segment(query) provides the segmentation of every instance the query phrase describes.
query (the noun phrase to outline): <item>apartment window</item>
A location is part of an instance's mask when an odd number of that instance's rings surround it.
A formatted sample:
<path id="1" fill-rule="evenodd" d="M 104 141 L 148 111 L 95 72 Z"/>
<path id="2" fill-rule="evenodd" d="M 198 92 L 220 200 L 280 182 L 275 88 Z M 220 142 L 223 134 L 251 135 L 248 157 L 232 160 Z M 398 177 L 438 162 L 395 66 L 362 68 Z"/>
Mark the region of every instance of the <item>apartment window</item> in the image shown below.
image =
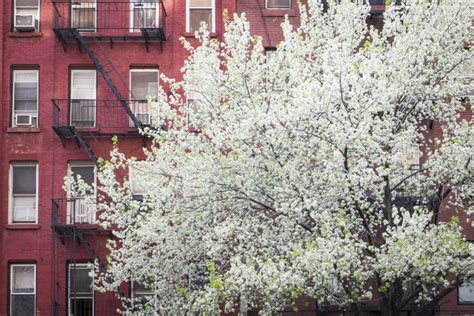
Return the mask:
<path id="1" fill-rule="evenodd" d="M 138 32 L 142 28 L 159 28 L 159 6 L 160 4 L 158 0 L 142 0 L 140 1 L 136 1 L 131 3 L 131 31 Z"/>
<path id="2" fill-rule="evenodd" d="M 147 194 L 147 187 L 146 183 L 147 179 L 147 172 L 145 168 L 145 162 L 136 162 L 129 166 L 129 179 L 131 191 L 134 196 L 142 196 Z"/>
<path id="3" fill-rule="evenodd" d="M 94 32 L 96 31 L 97 23 L 97 5 L 96 0 L 82 0 L 80 1 L 73 1 L 71 7 L 72 11 L 71 16 L 71 27 L 77 29 L 81 31 Z"/>
<path id="4" fill-rule="evenodd" d="M 39 31 L 39 24 L 40 10 L 39 12 L 40 5 L 39 0 L 14 0 L 14 23 L 13 27 L 15 31 L 26 32 Z"/>
<path id="5" fill-rule="evenodd" d="M 458 303 L 461 304 L 474 304 L 474 282 L 464 284 L 458 288 Z"/>
<path id="6" fill-rule="evenodd" d="M 94 297 L 93 284 L 94 280 L 93 275 L 94 272 L 90 264 L 86 263 L 72 263 L 68 265 L 68 315 L 73 316 L 92 316 L 94 311 Z"/>
<path id="7" fill-rule="evenodd" d="M 208 28 L 211 32 L 215 32 L 215 0 L 187 0 L 187 27 L 186 25 L 187 32 L 193 32 L 199 30 L 202 22 L 206 24 Z"/>
<path id="8" fill-rule="evenodd" d="M 131 295 L 135 306 L 142 310 L 148 310 L 152 309 L 157 310 L 157 306 L 149 306 L 150 302 L 154 295 L 150 289 L 143 285 L 138 282 L 131 282 Z M 136 313 L 136 316 L 150 316 L 159 315 L 155 312 L 151 312 L 147 311 L 149 312 L 144 312 Z"/>
<path id="9" fill-rule="evenodd" d="M 149 108 L 150 110 L 149 98 L 157 97 L 159 88 L 159 73 L 158 69 L 130 69 L 130 85 L 131 99 L 134 100 L 131 105 L 131 109 L 135 116 L 142 124 L 147 125 L 151 124 Z M 134 127 L 133 121 L 129 119 L 129 126 Z"/>
<path id="10" fill-rule="evenodd" d="M 290 9 L 291 7 L 291 0 L 266 0 L 266 8 L 269 9 Z"/>
<path id="11" fill-rule="evenodd" d="M 96 166 L 91 163 L 83 163 L 77 162 L 75 163 L 70 163 L 68 167 L 68 175 L 74 177 L 75 179 L 79 176 L 91 189 L 85 196 L 79 196 L 75 195 L 71 192 L 68 192 L 68 196 L 70 200 L 67 211 L 70 224 L 94 224 L 95 222 L 96 212 L 95 205 L 91 205 L 88 200 L 96 196 L 95 188 L 96 184 Z"/>
<path id="12" fill-rule="evenodd" d="M 267 47 L 266 49 L 265 47 L 265 52 L 266 60 L 268 63 L 273 59 L 275 54 L 276 54 L 276 48 L 272 47 Z"/>
<path id="13" fill-rule="evenodd" d="M 96 70 L 71 70 L 71 81 L 70 88 L 71 86 L 70 97 L 70 125 L 77 127 L 95 127 L 96 123 Z"/>
<path id="14" fill-rule="evenodd" d="M 10 264 L 10 316 L 32 316 L 36 315 L 36 264 Z"/>
<path id="15" fill-rule="evenodd" d="M 12 127 L 37 127 L 38 119 L 38 70 L 13 70 L 12 111 Z"/>
<path id="16" fill-rule="evenodd" d="M 35 223 L 37 220 L 37 163 L 14 163 L 10 165 L 10 198 L 11 220 L 12 223 Z"/>

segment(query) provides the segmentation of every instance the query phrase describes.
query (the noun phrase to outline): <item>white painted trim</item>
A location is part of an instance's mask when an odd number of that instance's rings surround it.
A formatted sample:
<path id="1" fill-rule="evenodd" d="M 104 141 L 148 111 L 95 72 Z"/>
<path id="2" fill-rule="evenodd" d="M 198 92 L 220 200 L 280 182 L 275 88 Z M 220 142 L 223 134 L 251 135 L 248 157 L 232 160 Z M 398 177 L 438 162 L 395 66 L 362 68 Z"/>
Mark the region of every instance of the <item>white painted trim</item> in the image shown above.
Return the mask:
<path id="1" fill-rule="evenodd" d="M 15 93 L 16 75 L 20 73 L 27 73 L 31 72 L 36 74 L 36 124 L 35 128 L 39 126 L 39 70 L 37 69 L 14 69 L 12 72 L 12 78 L 13 84 L 11 100 L 12 104 L 11 105 L 11 125 L 12 127 L 16 127 L 15 120 Z"/>
<path id="2" fill-rule="evenodd" d="M 40 32 L 41 18 L 41 0 L 38 0 L 37 13 L 38 25 L 38 29 L 34 31 L 36 32 Z M 16 0 L 14 0 L 13 17 L 12 25 L 14 31 L 14 26 L 16 21 L 17 9 Z M 33 8 L 35 7 L 30 7 Z"/>
<path id="3" fill-rule="evenodd" d="M 37 268 L 35 263 L 24 263 L 20 264 L 10 264 L 10 283 L 8 299 L 9 301 L 9 314 L 13 314 L 12 308 L 12 304 L 11 299 L 12 299 L 12 295 L 33 295 L 34 297 L 34 315 L 36 315 L 36 309 L 37 301 L 36 303 L 37 295 L 37 281 L 36 277 L 37 275 L 36 268 Z M 34 289 L 33 293 L 17 293 L 13 294 L 13 267 L 18 267 L 20 266 L 31 266 L 34 268 L 33 271 Z"/>
<path id="4" fill-rule="evenodd" d="M 93 277 L 92 278 L 92 286 L 94 282 L 94 276 L 95 276 L 93 268 L 88 268 L 90 267 L 91 263 L 68 263 L 67 270 L 67 296 L 68 314 L 69 316 L 73 316 L 71 309 L 71 272 L 72 268 L 74 265 L 74 269 L 85 267 L 89 269 L 92 273 Z M 92 299 L 92 316 L 96 315 L 95 314 L 95 293 L 93 285 L 91 289 L 92 290 L 92 294 L 90 298 Z M 86 297 L 76 296 L 76 298 L 88 298 L 90 297 Z"/>
<path id="5" fill-rule="evenodd" d="M 15 225 L 20 224 L 18 225 L 25 224 L 38 224 L 39 194 L 38 195 L 39 187 L 39 170 L 37 162 L 27 162 L 18 161 L 14 162 L 11 162 L 9 168 L 8 196 L 8 223 Z M 13 220 L 13 171 L 14 167 L 35 167 L 36 186 L 35 199 L 35 208 L 36 206 L 35 221 L 33 222 L 20 222 L 14 223 Z"/>
<path id="6" fill-rule="evenodd" d="M 211 0 L 211 25 L 212 23 L 210 31 L 211 33 L 216 32 L 216 2 L 215 0 Z M 191 32 L 190 29 L 190 9 L 191 11 L 190 4 L 190 0 L 186 0 L 186 32 Z M 209 9 L 209 7 L 194 7 L 194 9 Z"/>

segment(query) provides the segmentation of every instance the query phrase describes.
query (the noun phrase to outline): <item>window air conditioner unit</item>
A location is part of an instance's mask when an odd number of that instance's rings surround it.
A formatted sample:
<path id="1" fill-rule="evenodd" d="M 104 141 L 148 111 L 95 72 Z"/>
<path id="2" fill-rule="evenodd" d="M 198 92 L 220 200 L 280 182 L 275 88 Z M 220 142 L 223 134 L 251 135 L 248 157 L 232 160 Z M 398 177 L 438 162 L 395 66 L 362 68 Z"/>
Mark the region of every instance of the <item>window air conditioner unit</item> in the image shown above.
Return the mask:
<path id="1" fill-rule="evenodd" d="M 33 119 L 35 118 L 31 115 L 21 115 L 19 114 L 15 116 L 16 124 L 16 126 L 31 126 L 33 123 Z"/>
<path id="2" fill-rule="evenodd" d="M 135 116 L 139 122 L 140 122 L 144 125 L 150 125 L 150 114 L 148 113 L 141 113 L 137 112 L 136 111 Z"/>
<path id="3" fill-rule="evenodd" d="M 14 26 L 16 30 L 21 31 L 30 32 L 28 31 L 33 31 L 36 29 L 35 24 L 36 20 L 34 16 L 32 15 L 16 15 L 15 21 L 15 25 Z"/>

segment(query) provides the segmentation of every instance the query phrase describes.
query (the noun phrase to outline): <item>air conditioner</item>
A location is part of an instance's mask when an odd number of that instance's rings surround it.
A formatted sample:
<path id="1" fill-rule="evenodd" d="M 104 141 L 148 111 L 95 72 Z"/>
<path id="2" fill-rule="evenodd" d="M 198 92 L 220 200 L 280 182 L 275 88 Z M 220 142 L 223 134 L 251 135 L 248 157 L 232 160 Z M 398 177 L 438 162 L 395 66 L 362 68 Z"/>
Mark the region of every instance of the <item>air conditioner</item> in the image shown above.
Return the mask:
<path id="1" fill-rule="evenodd" d="M 15 125 L 18 126 L 32 126 L 35 118 L 37 118 L 36 117 L 32 115 L 18 114 L 16 115 L 15 116 Z"/>
<path id="2" fill-rule="evenodd" d="M 36 29 L 35 24 L 36 24 L 36 20 L 34 16 L 32 15 L 16 15 L 15 21 L 15 25 L 14 26 L 16 30 L 21 31 L 30 32 L 28 31 L 33 31 Z"/>
<path id="3" fill-rule="evenodd" d="M 140 122 L 144 125 L 150 125 L 150 114 L 148 113 L 143 113 L 137 112 L 136 111 L 135 116 L 139 122 Z"/>

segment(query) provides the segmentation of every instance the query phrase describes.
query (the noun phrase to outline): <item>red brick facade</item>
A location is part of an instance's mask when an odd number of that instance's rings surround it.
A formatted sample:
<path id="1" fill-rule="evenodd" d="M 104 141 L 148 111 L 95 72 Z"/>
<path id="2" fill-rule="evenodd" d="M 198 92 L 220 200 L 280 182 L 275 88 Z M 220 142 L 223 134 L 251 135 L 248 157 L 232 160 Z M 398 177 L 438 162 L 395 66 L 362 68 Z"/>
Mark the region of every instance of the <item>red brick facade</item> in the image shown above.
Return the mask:
<path id="1" fill-rule="evenodd" d="M 39 32 L 13 32 L 14 0 L 3 0 L 0 5 L 0 66 L 1 71 L 0 82 L 1 111 L 0 117 L 0 316 L 9 315 L 9 303 L 10 265 L 16 263 L 36 263 L 36 315 L 67 315 L 67 274 L 66 265 L 69 260 L 75 259 L 79 262 L 90 261 L 90 255 L 78 241 L 68 237 L 61 238 L 52 230 L 52 198 L 67 198 L 63 188 L 63 179 L 66 175 L 68 163 L 91 161 L 84 149 L 70 138 L 63 143 L 53 129 L 53 108 L 52 99 L 69 99 L 70 68 L 95 67 L 90 58 L 73 43 L 68 43 L 66 52 L 53 31 L 54 23 L 57 13 L 52 0 L 40 0 L 40 19 Z M 113 42 L 100 42 L 100 46 L 118 71 L 111 75 L 113 82 L 120 82 L 119 75 L 128 86 L 130 68 L 158 68 L 159 72 L 178 79 L 186 53 L 179 41 L 180 36 L 192 37 L 186 30 L 186 0 L 162 0 L 167 13 L 166 26 L 166 39 L 161 52 L 159 43 L 150 43 L 148 53 L 143 43 Z M 226 10 L 230 16 L 235 12 L 245 12 L 251 23 L 253 31 L 262 36 L 265 47 L 275 47 L 282 38 L 280 27 L 284 14 L 288 14 L 291 20 L 297 23 L 297 0 L 292 0 L 292 8 L 288 10 L 265 10 L 265 0 L 215 0 L 216 31 L 215 36 L 219 38 L 223 31 L 222 11 Z M 12 224 L 9 218 L 9 186 L 10 162 L 37 162 L 38 178 L 37 224 Z M 12 128 L 12 69 L 39 68 L 38 128 Z M 115 315 L 114 309 L 120 305 L 111 294 L 95 293 L 95 315 Z M 138 137 L 120 137 L 120 147 L 127 155 L 140 157 L 142 153 L 143 139 Z M 110 137 L 97 136 L 88 139 L 88 143 L 97 156 L 107 158 L 111 145 Z M 97 100 L 112 100 L 116 98 L 102 77 L 97 72 Z M 474 306 L 458 306 L 455 291 L 447 299 L 443 309 L 455 312 L 474 313 Z M 101 259 L 105 257 L 104 242 L 108 235 L 87 236 L 88 241 Z M 121 83 L 116 85 L 124 96 L 128 93 Z M 97 117 L 110 115 L 98 109 Z M 90 44 L 92 50 L 98 51 L 98 44 Z M 474 239 L 472 229 L 469 238 Z"/>

